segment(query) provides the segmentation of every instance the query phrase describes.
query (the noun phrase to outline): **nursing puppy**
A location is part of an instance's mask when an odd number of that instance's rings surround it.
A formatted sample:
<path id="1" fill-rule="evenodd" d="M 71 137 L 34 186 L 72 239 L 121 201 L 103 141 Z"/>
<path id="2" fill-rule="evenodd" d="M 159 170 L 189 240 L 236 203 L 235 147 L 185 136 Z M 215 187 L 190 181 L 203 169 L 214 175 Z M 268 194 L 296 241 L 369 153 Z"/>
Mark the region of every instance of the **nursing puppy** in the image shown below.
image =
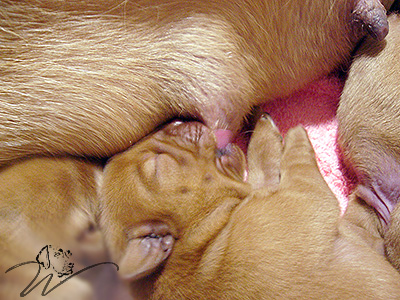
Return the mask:
<path id="1" fill-rule="evenodd" d="M 249 163 L 249 183 L 242 181 L 245 168 L 243 156 L 235 147 L 217 151 L 215 138 L 211 131 L 199 123 L 173 123 L 142 141 L 126 152 L 116 156 L 106 165 L 100 191 L 102 203 L 100 222 L 114 260 L 121 264 L 120 275 L 132 282 L 132 292 L 149 299 L 400 299 L 400 276 L 381 254 L 369 245 L 369 233 L 359 234 L 357 227 L 340 218 L 338 203 L 319 172 L 311 145 L 304 130 L 300 128 L 293 129 L 287 134 L 284 145 L 278 131 L 267 118 L 261 118 L 250 141 L 248 157 Z M 141 278 L 154 281 L 152 286 L 141 286 Z"/>
<path id="2" fill-rule="evenodd" d="M 63 284 L 51 291 L 59 282 L 91 265 L 110 261 L 104 245 L 102 236 L 97 228 L 96 219 L 98 204 L 95 181 L 101 170 L 99 166 L 93 163 L 81 160 L 49 158 L 39 158 L 26 161 L 1 170 L 0 175 L 0 254 L 0 298 L 9 300 L 20 299 L 20 293 L 24 291 L 26 295 L 25 299 L 43 299 L 42 293 L 51 292 L 44 297 L 48 299 L 94 299 L 124 299 L 122 284 L 117 279 L 115 265 L 101 265 L 74 276 Z M 28 261 L 35 262 L 9 270 L 14 266 Z M 47 276 L 52 276 L 49 286 L 44 288 L 50 278 Z M 39 267 L 41 272 L 35 280 Z"/>
<path id="3" fill-rule="evenodd" d="M 108 157 L 125 149 L 166 121 L 177 116 L 199 119 L 215 131 L 221 148 L 230 140 L 253 105 L 288 94 L 320 76 L 329 72 L 348 59 L 354 46 L 365 31 L 382 40 L 388 30 L 384 6 L 377 0 L 271 1 L 264 0 L 244 1 L 180 0 L 176 1 L 162 0 L 117 1 L 113 0 L 40 0 L 1 1 L 0 36 L 1 45 L 0 54 L 1 73 L 0 78 L 0 165 L 27 155 L 42 154 L 67 154 L 102 157 Z M 394 1 L 383 1 L 387 7 Z"/>
<path id="4" fill-rule="evenodd" d="M 359 183 L 355 191 L 356 196 L 362 199 L 374 208 L 379 215 L 383 228 L 381 232 L 385 237 L 387 246 L 386 250 L 389 258 L 400 271 L 400 242 L 398 229 L 400 216 L 397 207 L 399 201 L 400 193 L 400 90 L 398 74 L 400 73 L 400 18 L 396 15 L 390 15 L 389 20 L 391 31 L 384 41 L 378 42 L 369 39 L 364 42 L 358 51 L 350 69 L 340 102 L 337 114 L 339 123 L 339 135 L 338 140 L 343 151 L 344 159 L 348 166 L 352 168 L 357 176 Z M 396 210 L 394 223 L 391 224 L 391 214 Z"/>

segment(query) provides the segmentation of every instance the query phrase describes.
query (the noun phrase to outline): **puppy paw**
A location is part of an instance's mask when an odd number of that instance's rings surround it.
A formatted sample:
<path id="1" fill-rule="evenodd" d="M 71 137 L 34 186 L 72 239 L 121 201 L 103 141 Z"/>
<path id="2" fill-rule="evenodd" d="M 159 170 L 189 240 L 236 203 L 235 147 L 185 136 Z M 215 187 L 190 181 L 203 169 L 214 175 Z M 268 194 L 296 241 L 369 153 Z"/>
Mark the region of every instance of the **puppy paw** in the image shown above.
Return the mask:
<path id="1" fill-rule="evenodd" d="M 133 229 L 133 238 L 129 240 L 125 254 L 119 263 L 120 269 L 119 273 L 122 278 L 131 280 L 135 280 L 147 276 L 157 269 L 171 253 L 175 240 L 173 236 L 169 232 L 167 225 L 160 223 L 149 223 L 140 225 Z"/>
<path id="2" fill-rule="evenodd" d="M 297 169 L 297 165 L 300 164 L 316 166 L 315 152 L 308 137 L 308 135 L 305 129 L 299 126 L 289 130 L 285 138 L 284 152 L 283 153 L 285 160 L 285 165 L 291 165 L 295 166 L 295 172 Z"/>
<path id="3" fill-rule="evenodd" d="M 282 137 L 278 129 L 269 115 L 263 113 L 260 117 L 257 123 L 248 148 L 248 155 L 249 177 L 248 182 L 256 189 L 265 187 L 271 190 L 273 190 L 277 188 L 279 184 L 280 172 L 280 161 L 283 147 L 282 142 Z"/>
<path id="4" fill-rule="evenodd" d="M 356 0 L 355 7 L 353 11 L 353 20 L 356 27 L 356 31 L 361 31 L 362 34 L 369 34 L 375 39 L 379 41 L 384 39 L 388 33 L 389 29 L 389 25 L 387 20 L 386 9 L 379 0 Z"/>
<path id="5" fill-rule="evenodd" d="M 308 138 L 306 130 L 301 127 L 296 127 L 289 130 L 285 137 L 284 147 L 281 162 L 281 186 L 290 186 L 305 189 L 317 185 L 316 182 L 324 182 L 323 178 L 318 168 L 314 150 Z"/>

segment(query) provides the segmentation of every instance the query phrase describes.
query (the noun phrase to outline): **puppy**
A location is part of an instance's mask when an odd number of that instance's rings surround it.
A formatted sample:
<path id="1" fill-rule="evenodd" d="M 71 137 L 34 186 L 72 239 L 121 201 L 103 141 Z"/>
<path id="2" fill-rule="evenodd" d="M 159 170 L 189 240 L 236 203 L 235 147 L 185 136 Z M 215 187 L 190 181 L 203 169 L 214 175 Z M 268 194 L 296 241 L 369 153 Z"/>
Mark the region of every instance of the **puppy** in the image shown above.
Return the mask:
<path id="1" fill-rule="evenodd" d="M 369 245 L 370 234 L 361 235 L 347 219 L 341 219 L 337 201 L 318 171 L 313 150 L 303 129 L 297 128 L 288 132 L 283 146 L 279 133 L 268 118 L 261 118 L 251 139 L 248 153 L 249 167 L 249 181 L 244 183 L 245 163 L 240 150 L 234 147 L 218 151 L 214 134 L 201 123 L 173 123 L 145 139 L 126 152 L 116 156 L 106 165 L 100 191 L 102 205 L 100 223 L 114 260 L 121 264 L 120 275 L 132 282 L 132 291 L 146 299 L 400 299 L 400 275 L 375 248 Z M 140 286 L 142 277 L 153 281 L 151 286 Z"/>
<path id="2" fill-rule="evenodd" d="M 378 39 L 382 39 L 388 31 L 385 10 L 379 0 L 370 0 L 278 1 L 255 0 L 251 1 L 157 0 L 122 1 L 108 0 L 72 0 L 67 3 L 61 0 L 23 1 L 3 1 L 0 10 L 1 67 L 0 88 L 0 163 L 4 164 L 14 159 L 35 154 L 67 154 L 102 157 L 108 157 L 125 149 L 166 121 L 177 116 L 198 119 L 214 130 L 220 147 L 228 143 L 253 105 L 288 94 L 345 62 L 365 29 Z M 393 1 L 387 0 L 383 3 L 388 7 Z"/>
<path id="3" fill-rule="evenodd" d="M 395 213 L 400 194 L 400 90 L 397 75 L 400 71 L 400 55 L 398 50 L 400 46 L 400 17 L 394 14 L 389 17 L 391 31 L 384 41 L 378 42 L 367 39 L 359 49 L 351 66 L 341 98 L 337 114 L 339 125 L 338 141 L 343 151 L 344 160 L 357 176 L 359 183 L 355 191 L 356 197 L 360 198 L 373 207 L 379 215 L 383 228 L 381 232 L 385 237 L 387 246 L 386 250 L 389 258 L 400 271 L 399 242 L 399 212 Z M 391 223 L 391 216 L 393 212 L 396 216 L 393 223 Z"/>
<path id="4" fill-rule="evenodd" d="M 98 210 L 98 203 L 96 189 L 96 179 L 101 173 L 101 167 L 93 162 L 74 159 L 60 158 L 38 158 L 25 161 L 3 169 L 0 173 L 1 184 L 0 191 L 0 298 L 9 300 L 20 299 L 20 295 L 30 299 L 43 299 L 43 294 L 48 299 L 129 299 L 117 277 L 116 265 L 103 264 L 78 274 L 80 270 L 98 263 L 111 262 L 105 248 L 102 236 L 96 225 L 96 217 Z M 58 286 L 57 285 L 71 276 L 71 278 Z M 31 263 L 18 266 L 26 261 Z"/>

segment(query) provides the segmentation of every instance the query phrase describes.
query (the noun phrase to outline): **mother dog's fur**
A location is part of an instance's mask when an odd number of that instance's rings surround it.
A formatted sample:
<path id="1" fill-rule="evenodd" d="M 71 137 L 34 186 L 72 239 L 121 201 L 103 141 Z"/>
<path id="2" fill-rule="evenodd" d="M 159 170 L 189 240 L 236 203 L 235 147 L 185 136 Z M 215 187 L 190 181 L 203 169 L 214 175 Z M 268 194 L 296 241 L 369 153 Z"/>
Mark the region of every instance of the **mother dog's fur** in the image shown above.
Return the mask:
<path id="1" fill-rule="evenodd" d="M 198 118 L 210 127 L 236 132 L 251 107 L 263 101 L 285 95 L 333 69 L 348 59 L 351 51 L 358 40 L 362 26 L 381 39 L 387 31 L 385 10 L 378 0 L 271 1 L 261 0 L 248 1 L 152 0 L 126 1 L 104 0 L 65 1 L 61 0 L 0 1 L 0 67 L 0 164 L 26 155 L 67 153 L 77 155 L 107 157 L 125 149 L 167 120 L 177 116 Z M 384 1 L 386 7 L 393 1 Z"/>

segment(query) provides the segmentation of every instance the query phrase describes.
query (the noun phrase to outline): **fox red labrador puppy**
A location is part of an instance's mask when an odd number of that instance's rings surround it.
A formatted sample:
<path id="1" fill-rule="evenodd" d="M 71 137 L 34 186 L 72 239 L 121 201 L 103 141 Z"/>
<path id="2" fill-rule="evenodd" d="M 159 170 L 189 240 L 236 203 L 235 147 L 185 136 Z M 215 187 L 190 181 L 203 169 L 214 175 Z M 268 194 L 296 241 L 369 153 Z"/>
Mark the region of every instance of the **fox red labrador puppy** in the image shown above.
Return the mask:
<path id="1" fill-rule="evenodd" d="M 259 120 L 251 139 L 248 153 L 249 167 L 248 183 L 244 181 L 246 167 L 243 153 L 234 146 L 218 149 L 215 134 L 201 123 L 174 122 L 138 143 L 131 149 L 112 158 L 105 168 L 100 190 L 101 208 L 100 224 L 113 259 L 121 266 L 120 275 L 130 282 L 133 294 L 144 299 L 400 299 L 400 275 L 389 263 L 380 251 L 383 241 L 358 224 L 350 222 L 353 217 L 341 218 L 338 203 L 319 172 L 311 145 L 304 130 L 298 127 L 289 131 L 282 147 L 282 137 L 267 117 Z M 356 207 L 355 218 L 366 212 Z M 374 226 L 374 215 L 371 219 L 370 226 Z"/>

